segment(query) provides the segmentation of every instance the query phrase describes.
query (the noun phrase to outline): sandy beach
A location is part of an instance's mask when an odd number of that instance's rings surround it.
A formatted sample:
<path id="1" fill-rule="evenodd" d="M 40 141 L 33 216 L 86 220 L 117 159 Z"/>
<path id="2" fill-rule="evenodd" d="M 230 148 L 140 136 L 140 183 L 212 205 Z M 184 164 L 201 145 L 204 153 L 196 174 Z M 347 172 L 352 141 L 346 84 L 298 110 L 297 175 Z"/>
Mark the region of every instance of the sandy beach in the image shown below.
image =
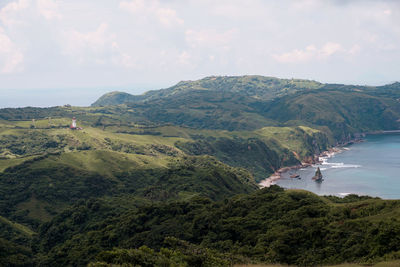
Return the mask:
<path id="1" fill-rule="evenodd" d="M 284 167 L 278 170 L 273 174 L 267 178 L 259 182 L 259 184 L 260 188 L 269 187 L 274 184 L 277 180 L 281 179 L 281 174 L 294 169 L 306 168 L 312 165 L 313 164 L 307 163 L 303 163 L 299 165 L 290 166 L 288 167 Z"/>

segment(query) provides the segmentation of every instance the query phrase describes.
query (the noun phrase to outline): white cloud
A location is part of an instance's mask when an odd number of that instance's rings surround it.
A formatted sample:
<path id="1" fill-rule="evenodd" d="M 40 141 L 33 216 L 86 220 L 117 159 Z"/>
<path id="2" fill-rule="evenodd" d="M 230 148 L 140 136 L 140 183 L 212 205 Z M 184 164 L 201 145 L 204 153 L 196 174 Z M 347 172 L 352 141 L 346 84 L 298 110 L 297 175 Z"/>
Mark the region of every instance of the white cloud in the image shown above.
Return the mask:
<path id="1" fill-rule="evenodd" d="M 52 0 L 37 0 L 37 5 L 39 13 L 45 18 L 49 20 L 56 19 L 60 19 L 63 17 L 62 16 L 59 12 L 58 7 L 58 3 Z"/>
<path id="2" fill-rule="evenodd" d="M 123 52 L 119 46 L 117 42 L 113 41 L 111 45 L 112 51 L 112 55 L 111 60 L 114 65 L 118 65 L 127 68 L 137 67 L 132 57 L 128 54 Z"/>
<path id="3" fill-rule="evenodd" d="M 27 9 L 30 5 L 30 0 L 17 0 L 19 1 L 12 2 L 3 7 L 0 11 L 0 20 L 4 25 L 8 26 L 21 23 L 22 19 L 21 17 L 17 16 L 18 12 L 22 10 Z"/>
<path id="4" fill-rule="evenodd" d="M 188 29 L 185 33 L 185 39 L 188 44 L 193 48 L 202 47 L 222 47 L 228 49 L 231 43 L 237 34 L 239 32 L 235 29 L 231 29 L 223 32 L 218 32 L 213 29 L 205 30 L 201 30 L 197 31 Z"/>
<path id="5" fill-rule="evenodd" d="M 387 9 L 383 11 L 383 14 L 389 16 L 392 14 L 392 10 L 391 9 Z"/>
<path id="6" fill-rule="evenodd" d="M 9 3 L 0 10 L 0 21 L 6 26 L 11 26 L 17 24 L 21 24 L 25 21 L 29 20 L 27 14 L 31 15 L 35 13 L 30 7 L 34 7 L 35 5 L 31 5 L 32 1 L 30 0 L 18 0 Z M 51 0 L 36 0 L 36 6 L 38 14 L 49 20 L 54 19 L 60 19 L 62 16 L 58 9 L 58 2 Z"/>
<path id="7" fill-rule="evenodd" d="M 131 1 L 126 1 L 120 2 L 119 6 L 120 8 L 136 15 L 141 15 L 147 17 L 151 17 L 155 18 L 163 25 L 167 27 L 184 24 L 184 20 L 180 18 L 177 14 L 176 10 L 169 7 L 163 7 L 158 0 L 146 0 L 148 1 L 140 0 L 133 0 Z"/>
<path id="8" fill-rule="evenodd" d="M 64 33 L 65 43 L 62 44 L 64 53 L 77 61 L 79 64 L 94 63 L 98 65 L 104 65 L 110 63 L 125 67 L 133 67 L 134 65 L 132 58 L 126 53 L 122 52 L 119 45 L 116 40 L 116 35 L 110 32 L 108 24 L 103 22 L 99 25 L 95 31 L 84 33 L 75 30 L 71 30 Z"/>
<path id="9" fill-rule="evenodd" d="M 36 87 L 46 86 L 91 85 L 95 79 L 98 84 L 117 84 L 154 83 L 158 85 L 184 79 L 192 79 L 214 74 L 258 74 L 285 77 L 294 76 L 329 81 L 340 81 L 370 77 L 363 72 L 375 72 L 390 80 L 398 79 L 400 56 L 400 1 L 346 0 L 287 0 L 275 1 L 253 0 L 246 1 L 234 0 L 192 0 L 188 1 L 166 0 L 98 0 L 94 1 L 64 0 L 0 0 L 0 23 L 1 31 L 0 73 L 12 73 L 23 70 L 18 81 L 12 75 L 4 75 L 0 87 L 27 86 L 34 83 Z M 71 81 L 70 76 L 73 71 L 82 76 Z M 302 63 L 301 67 L 295 64 L 277 64 L 277 62 L 290 63 Z M 47 73 L 57 73 L 58 77 Z"/>
<path id="10" fill-rule="evenodd" d="M 361 50 L 361 49 L 360 45 L 356 44 L 354 45 L 350 48 L 348 52 L 350 55 L 354 55 L 358 54 Z"/>
<path id="11" fill-rule="evenodd" d="M 179 54 L 178 59 L 178 63 L 182 65 L 189 66 L 193 66 L 193 60 L 191 54 L 187 51 L 183 51 L 183 52 Z"/>
<path id="12" fill-rule="evenodd" d="M 307 10 L 311 8 L 314 8 L 319 7 L 322 1 L 316 0 L 297 0 L 292 2 L 292 7 L 294 7 L 296 9 Z"/>
<path id="13" fill-rule="evenodd" d="M 168 27 L 178 24 L 183 24 L 184 21 L 178 17 L 175 10 L 170 8 L 158 8 L 154 11 L 156 11 L 156 15 L 160 22 L 164 25 Z"/>
<path id="14" fill-rule="evenodd" d="M 290 52 L 283 53 L 278 55 L 273 55 L 274 58 L 278 61 L 283 63 L 287 63 L 304 62 L 309 60 L 315 55 L 317 50 L 314 45 L 308 45 L 305 50 L 297 49 L 295 49 Z"/>
<path id="15" fill-rule="evenodd" d="M 69 55 L 84 54 L 85 50 L 89 50 L 95 53 L 102 52 L 104 49 L 107 43 L 111 43 L 113 36 L 106 33 L 108 27 L 108 23 L 101 23 L 95 31 L 86 33 L 83 33 L 76 30 L 72 30 L 65 32 L 66 40 L 67 41 L 64 48 L 64 52 Z"/>
<path id="16" fill-rule="evenodd" d="M 122 9 L 124 9 L 133 13 L 136 13 L 141 11 L 145 9 L 146 9 L 146 5 L 144 0 L 133 0 L 131 1 L 126 1 L 120 2 L 119 7 Z"/>
<path id="17" fill-rule="evenodd" d="M 338 52 L 343 50 L 342 46 L 340 44 L 331 42 L 328 42 L 318 51 L 319 57 L 325 58 L 329 57 L 334 54 Z"/>
<path id="18" fill-rule="evenodd" d="M 348 53 L 354 53 L 358 52 L 359 48 L 354 46 L 349 50 L 344 49 L 341 44 L 332 42 L 327 42 L 320 48 L 315 47 L 317 46 L 311 45 L 308 46 L 304 49 L 295 49 L 289 52 L 286 52 L 281 54 L 277 54 L 273 55 L 276 60 L 283 63 L 292 63 L 305 62 L 313 60 L 321 60 L 326 59 L 336 54 L 341 52 Z"/>
<path id="19" fill-rule="evenodd" d="M 2 28 L 0 28 L 0 72 L 6 74 L 17 72 L 22 70 L 23 66 L 24 55 L 16 45 L 6 34 Z"/>

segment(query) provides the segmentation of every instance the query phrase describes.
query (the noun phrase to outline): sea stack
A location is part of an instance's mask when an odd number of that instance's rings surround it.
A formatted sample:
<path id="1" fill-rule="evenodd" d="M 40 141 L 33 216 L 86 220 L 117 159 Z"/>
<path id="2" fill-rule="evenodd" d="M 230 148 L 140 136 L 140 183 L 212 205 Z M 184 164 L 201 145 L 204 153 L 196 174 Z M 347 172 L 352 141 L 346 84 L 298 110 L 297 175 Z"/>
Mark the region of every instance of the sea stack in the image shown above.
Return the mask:
<path id="1" fill-rule="evenodd" d="M 322 177 L 323 178 L 320 168 L 318 167 L 315 173 L 315 176 L 311 178 L 315 181 L 317 182 L 321 182 L 323 181 Z"/>

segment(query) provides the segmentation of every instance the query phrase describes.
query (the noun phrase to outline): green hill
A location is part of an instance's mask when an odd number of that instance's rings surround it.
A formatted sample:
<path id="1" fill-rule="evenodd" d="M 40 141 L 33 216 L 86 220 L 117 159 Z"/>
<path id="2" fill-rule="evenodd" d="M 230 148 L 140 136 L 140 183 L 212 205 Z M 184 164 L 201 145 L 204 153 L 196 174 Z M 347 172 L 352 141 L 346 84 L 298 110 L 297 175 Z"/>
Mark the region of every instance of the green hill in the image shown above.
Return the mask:
<path id="1" fill-rule="evenodd" d="M 218 92 L 233 93 L 243 96 L 253 97 L 251 98 L 266 100 L 303 90 L 310 89 L 318 89 L 323 85 L 315 81 L 296 79 L 280 79 L 272 77 L 268 77 L 253 75 L 246 76 L 213 76 L 194 81 L 182 81 L 172 87 L 165 89 L 149 91 L 141 95 L 135 96 L 120 92 L 112 92 L 104 95 L 97 100 L 92 106 L 102 106 L 124 104 L 131 102 L 149 101 L 188 93 L 201 90 Z"/>
<path id="2" fill-rule="evenodd" d="M 196 198 L 189 202 L 178 202 L 137 207 L 123 212 L 113 213 L 113 204 L 109 201 L 88 201 L 72 207 L 56 217 L 39 232 L 41 252 L 47 254 L 42 263 L 56 263 L 60 265 L 83 265 L 90 261 L 102 261 L 108 264 L 140 264 L 165 257 L 164 260 L 193 262 L 192 266 L 229 266 L 233 263 L 254 262 L 295 264 L 302 266 L 308 266 L 346 262 L 373 262 L 399 258 L 400 244 L 398 240 L 400 233 L 400 202 L 368 198 L 351 195 L 343 199 L 332 197 L 320 197 L 305 191 L 284 190 L 274 186 L 248 195 L 241 195 L 219 202 L 213 202 L 203 198 Z M 142 246 L 147 246 L 157 251 L 163 247 L 158 255 L 145 248 L 133 250 Z"/>
<path id="3" fill-rule="evenodd" d="M 399 129 L 400 125 L 400 101 L 391 97 L 380 97 L 361 92 L 357 92 L 326 90 L 320 90 L 316 91 L 287 96 L 275 100 L 263 110 L 264 114 L 268 117 L 287 124 L 303 125 L 306 124 L 317 126 L 326 126 L 334 133 L 336 140 L 345 139 L 355 133 L 367 132 L 379 130 Z"/>
<path id="4" fill-rule="evenodd" d="M 142 96 L 136 96 L 126 93 L 117 91 L 113 91 L 102 96 L 95 102 L 91 105 L 94 106 L 106 106 L 124 104 L 124 103 L 133 102 L 139 101 L 144 99 L 144 97 Z"/>
<path id="5" fill-rule="evenodd" d="M 173 200 L 201 195 L 215 200 L 240 193 L 247 193 L 256 189 L 253 178 L 245 171 L 235 169 L 221 163 L 210 157 L 186 157 L 185 159 L 169 157 L 145 156 L 132 156 L 117 152 L 96 150 L 42 156 L 7 169 L 0 175 L 1 192 L 0 203 L 1 214 L 16 221 L 28 224 L 35 228 L 39 224 L 50 219 L 68 205 L 83 199 L 94 197 L 113 196 L 127 194 L 150 201 L 162 201 Z"/>
<path id="6" fill-rule="evenodd" d="M 177 125 L 201 129 L 254 130 L 268 126 L 305 125 L 323 130 L 327 134 L 333 137 L 338 141 L 343 141 L 357 133 L 372 131 L 398 129 L 400 117 L 400 90 L 399 83 L 376 87 L 333 84 L 323 84 L 312 81 L 302 80 L 289 80 L 258 76 L 249 76 L 227 77 L 208 77 L 200 80 L 181 82 L 171 88 L 154 91 L 149 91 L 133 101 L 124 101 L 130 113 L 127 117 L 138 120 L 155 122 L 161 124 L 170 123 Z"/>
<path id="7" fill-rule="evenodd" d="M 148 92 L 140 96 L 117 92 L 106 94 L 90 107 L 64 107 L 0 109 L 0 266 L 83 266 L 134 265 L 153 266 L 230 266 L 235 263 L 281 263 L 305 266 L 349 262 L 368 263 L 399 259 L 399 202 L 351 196 L 342 199 L 334 197 L 319 197 L 311 193 L 277 188 L 258 190 L 256 183 L 281 168 L 307 162 L 311 163 L 316 155 L 338 143 L 345 142 L 363 132 L 400 129 L 400 83 L 377 87 L 318 83 L 305 80 L 289 80 L 258 76 L 239 76 L 235 77 L 209 77 L 196 81 L 181 82 L 170 88 Z M 70 130 L 71 117 L 76 117 L 81 130 Z"/>

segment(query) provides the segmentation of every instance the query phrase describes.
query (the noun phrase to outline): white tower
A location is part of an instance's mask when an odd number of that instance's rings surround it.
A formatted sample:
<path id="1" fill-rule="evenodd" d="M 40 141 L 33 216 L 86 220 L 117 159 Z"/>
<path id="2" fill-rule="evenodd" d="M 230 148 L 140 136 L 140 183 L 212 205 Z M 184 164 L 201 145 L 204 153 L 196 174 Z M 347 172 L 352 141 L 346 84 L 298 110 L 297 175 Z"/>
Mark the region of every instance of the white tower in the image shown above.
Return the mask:
<path id="1" fill-rule="evenodd" d="M 72 121 L 70 128 L 72 129 L 76 129 L 77 125 L 76 127 L 76 118 L 74 117 L 73 116 Z"/>

